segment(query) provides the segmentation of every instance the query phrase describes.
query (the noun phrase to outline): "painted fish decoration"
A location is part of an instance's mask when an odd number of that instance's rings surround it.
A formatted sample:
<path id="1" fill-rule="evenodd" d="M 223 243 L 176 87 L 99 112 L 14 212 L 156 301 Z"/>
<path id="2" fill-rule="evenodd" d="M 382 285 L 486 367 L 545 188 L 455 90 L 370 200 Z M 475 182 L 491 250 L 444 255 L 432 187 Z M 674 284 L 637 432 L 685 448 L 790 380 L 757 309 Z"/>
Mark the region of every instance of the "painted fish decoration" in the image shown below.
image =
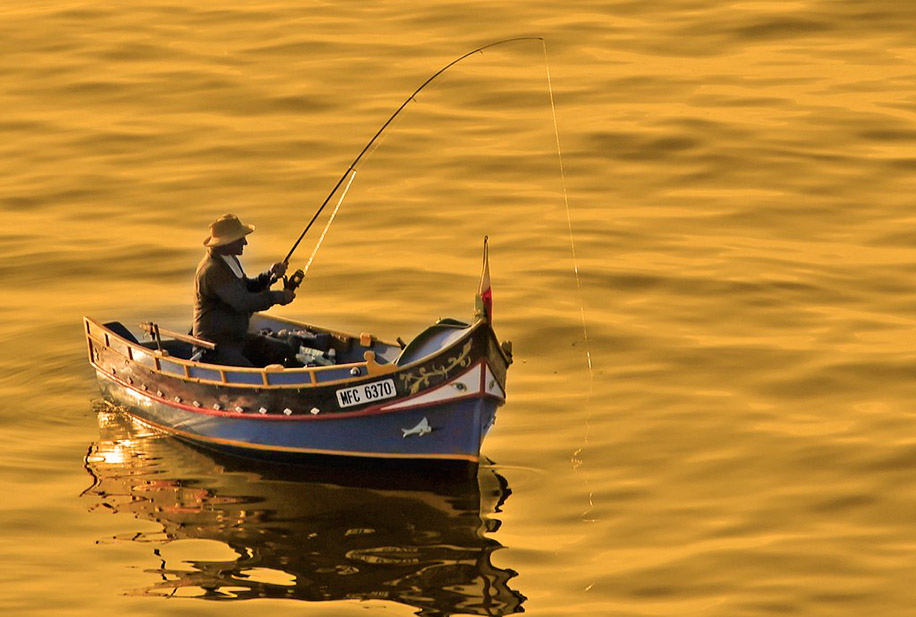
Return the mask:
<path id="1" fill-rule="evenodd" d="M 415 427 L 408 429 L 402 429 L 404 438 L 412 435 L 423 436 L 432 432 L 432 429 L 429 424 L 428 420 L 425 416 Z"/>

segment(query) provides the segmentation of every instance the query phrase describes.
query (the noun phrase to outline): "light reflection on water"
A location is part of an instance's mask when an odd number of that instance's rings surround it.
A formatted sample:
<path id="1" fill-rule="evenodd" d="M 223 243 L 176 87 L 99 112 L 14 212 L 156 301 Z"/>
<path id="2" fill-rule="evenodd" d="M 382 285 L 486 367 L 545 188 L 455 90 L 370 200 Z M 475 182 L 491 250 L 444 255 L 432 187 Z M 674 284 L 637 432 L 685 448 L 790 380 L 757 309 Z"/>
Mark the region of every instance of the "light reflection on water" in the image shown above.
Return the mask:
<path id="1" fill-rule="evenodd" d="M 516 572 L 494 566 L 491 557 L 502 546 L 489 536 L 500 526 L 496 514 L 510 493 L 504 478 L 492 467 L 481 466 L 475 478 L 423 476 L 403 471 L 271 464 L 207 452 L 148 430 L 117 410 L 99 410 L 100 439 L 90 447 L 84 463 L 93 480 L 82 496 L 91 502 L 90 509 L 154 521 L 162 531 L 120 534 L 117 540 L 150 544 L 161 565 L 148 571 L 150 585 L 127 593 L 146 596 L 185 597 L 222 601 L 258 598 L 282 598 L 316 602 L 334 600 L 389 600 L 416 608 L 424 615 L 474 614 L 505 615 L 522 611 L 523 595 L 509 585 Z"/>

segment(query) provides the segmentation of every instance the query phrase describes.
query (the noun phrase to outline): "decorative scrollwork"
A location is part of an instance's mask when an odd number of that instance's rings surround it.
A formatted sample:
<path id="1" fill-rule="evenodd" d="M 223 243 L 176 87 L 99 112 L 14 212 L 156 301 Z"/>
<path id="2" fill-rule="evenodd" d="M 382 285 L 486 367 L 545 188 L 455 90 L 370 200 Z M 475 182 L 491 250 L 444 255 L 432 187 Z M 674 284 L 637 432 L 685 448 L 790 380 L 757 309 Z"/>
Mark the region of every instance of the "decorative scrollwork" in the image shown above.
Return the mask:
<path id="1" fill-rule="evenodd" d="M 404 386 L 408 388 L 411 394 L 415 394 L 421 389 L 429 385 L 433 379 L 440 377 L 445 378 L 448 374 L 456 368 L 465 368 L 471 365 L 471 361 L 470 354 L 473 342 L 469 340 L 462 349 L 460 353 L 456 356 L 446 359 L 444 364 L 430 367 L 421 367 L 415 372 L 406 373 L 399 376 Z"/>

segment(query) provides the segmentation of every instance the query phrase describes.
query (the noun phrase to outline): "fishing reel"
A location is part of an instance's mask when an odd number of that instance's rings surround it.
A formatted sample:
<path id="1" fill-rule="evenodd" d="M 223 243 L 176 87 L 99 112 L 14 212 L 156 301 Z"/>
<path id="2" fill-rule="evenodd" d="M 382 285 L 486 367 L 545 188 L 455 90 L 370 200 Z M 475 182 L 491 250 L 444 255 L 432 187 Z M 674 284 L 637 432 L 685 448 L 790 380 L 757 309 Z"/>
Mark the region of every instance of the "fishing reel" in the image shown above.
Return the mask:
<path id="1" fill-rule="evenodd" d="M 295 291 L 300 286 L 304 279 L 304 273 L 302 269 L 297 269 L 292 275 L 283 277 L 284 289 L 286 290 Z"/>

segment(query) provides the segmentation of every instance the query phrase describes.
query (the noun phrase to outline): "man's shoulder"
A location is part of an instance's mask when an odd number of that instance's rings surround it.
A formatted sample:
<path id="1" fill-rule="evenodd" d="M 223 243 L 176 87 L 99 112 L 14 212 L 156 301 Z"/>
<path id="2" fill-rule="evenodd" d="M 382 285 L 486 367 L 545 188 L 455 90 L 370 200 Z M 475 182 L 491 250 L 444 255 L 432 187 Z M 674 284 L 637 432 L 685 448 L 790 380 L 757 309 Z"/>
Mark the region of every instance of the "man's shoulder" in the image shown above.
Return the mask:
<path id="1" fill-rule="evenodd" d="M 223 270 L 228 269 L 220 262 L 222 261 L 208 251 L 203 257 L 197 266 L 196 275 L 197 278 L 208 277 L 221 274 Z"/>

